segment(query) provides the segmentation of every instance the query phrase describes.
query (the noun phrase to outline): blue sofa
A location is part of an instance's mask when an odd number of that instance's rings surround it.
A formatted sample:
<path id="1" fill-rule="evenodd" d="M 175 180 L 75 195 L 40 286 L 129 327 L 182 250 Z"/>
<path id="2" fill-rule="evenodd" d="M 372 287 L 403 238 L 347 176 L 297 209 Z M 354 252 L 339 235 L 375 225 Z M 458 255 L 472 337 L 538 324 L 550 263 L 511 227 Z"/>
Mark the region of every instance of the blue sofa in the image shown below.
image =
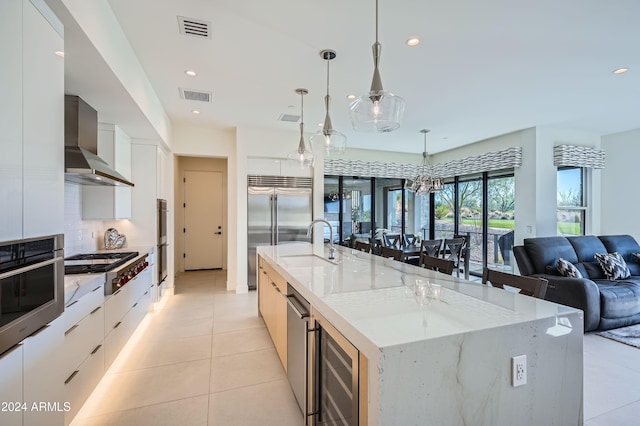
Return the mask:
<path id="1" fill-rule="evenodd" d="M 640 323 L 640 263 L 634 253 L 640 253 L 640 246 L 631 235 L 615 235 L 613 236 L 583 236 L 569 237 L 557 236 L 525 239 L 523 245 L 514 247 L 514 253 L 521 275 L 544 277 L 549 281 L 545 299 L 580 309 L 584 312 L 584 330 L 605 330 Z M 624 259 L 632 275 L 626 279 L 608 280 L 594 256 L 598 253 L 613 253 L 618 252 Z M 583 278 L 573 278 L 560 275 L 556 267 L 558 258 L 562 258 L 572 263 L 580 272 Z"/>

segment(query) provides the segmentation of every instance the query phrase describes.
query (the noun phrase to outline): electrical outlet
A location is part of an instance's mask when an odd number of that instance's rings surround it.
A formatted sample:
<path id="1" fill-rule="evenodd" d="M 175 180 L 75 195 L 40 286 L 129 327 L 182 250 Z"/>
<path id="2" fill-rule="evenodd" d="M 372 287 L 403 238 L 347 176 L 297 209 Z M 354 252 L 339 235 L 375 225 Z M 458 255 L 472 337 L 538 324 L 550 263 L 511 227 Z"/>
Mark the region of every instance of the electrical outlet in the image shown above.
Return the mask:
<path id="1" fill-rule="evenodd" d="M 527 383 L 527 368 L 526 355 L 522 355 L 518 356 L 512 357 L 512 386 L 516 387 L 524 385 Z"/>

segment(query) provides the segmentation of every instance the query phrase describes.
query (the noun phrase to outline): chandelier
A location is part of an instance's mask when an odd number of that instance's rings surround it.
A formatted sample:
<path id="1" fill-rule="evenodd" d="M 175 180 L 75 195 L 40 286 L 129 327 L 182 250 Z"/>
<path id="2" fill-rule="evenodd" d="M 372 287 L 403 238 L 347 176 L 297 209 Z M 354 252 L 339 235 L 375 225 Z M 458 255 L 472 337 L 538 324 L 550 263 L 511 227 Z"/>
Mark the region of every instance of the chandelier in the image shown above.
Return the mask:
<path id="1" fill-rule="evenodd" d="M 424 141 L 423 162 L 419 167 L 417 176 L 412 180 L 408 180 L 405 187 L 412 192 L 419 196 L 425 196 L 443 189 L 444 185 L 442 178 L 431 175 L 431 167 L 429 163 L 426 148 L 426 136 L 429 131 L 428 129 L 422 129 L 420 132 L 424 134 Z"/>

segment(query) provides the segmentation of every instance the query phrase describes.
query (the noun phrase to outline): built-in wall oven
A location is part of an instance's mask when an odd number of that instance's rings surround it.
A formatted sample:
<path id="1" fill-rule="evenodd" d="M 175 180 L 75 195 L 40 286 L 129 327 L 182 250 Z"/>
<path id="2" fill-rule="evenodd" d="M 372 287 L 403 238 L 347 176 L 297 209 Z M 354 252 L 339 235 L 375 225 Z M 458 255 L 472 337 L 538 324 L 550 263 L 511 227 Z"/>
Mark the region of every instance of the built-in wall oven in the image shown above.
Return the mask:
<path id="1" fill-rule="evenodd" d="M 50 236 L 0 243 L 0 354 L 12 347 L 60 315 L 64 309 L 64 268 L 63 235 Z"/>
<path id="2" fill-rule="evenodd" d="M 156 257 L 158 278 L 157 282 L 159 286 L 167 278 L 167 252 L 168 248 L 167 237 L 167 201 L 163 199 L 157 199 L 157 206 L 158 233 L 157 242 L 157 255 Z"/>

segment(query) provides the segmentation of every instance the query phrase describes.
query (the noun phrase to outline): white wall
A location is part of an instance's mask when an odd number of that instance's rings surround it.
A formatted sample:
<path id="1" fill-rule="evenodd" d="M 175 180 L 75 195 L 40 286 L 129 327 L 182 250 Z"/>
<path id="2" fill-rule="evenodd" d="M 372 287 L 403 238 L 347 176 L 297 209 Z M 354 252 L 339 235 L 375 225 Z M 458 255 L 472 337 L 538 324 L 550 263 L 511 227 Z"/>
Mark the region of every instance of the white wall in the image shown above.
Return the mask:
<path id="1" fill-rule="evenodd" d="M 636 173 L 640 156 L 640 128 L 635 130 L 603 136 L 601 146 L 605 153 L 606 165 L 601 174 L 601 231 L 602 235 L 630 234 L 640 241 L 640 224 L 637 219 L 636 212 L 640 211 L 640 200 L 638 196 L 638 181 Z"/>

